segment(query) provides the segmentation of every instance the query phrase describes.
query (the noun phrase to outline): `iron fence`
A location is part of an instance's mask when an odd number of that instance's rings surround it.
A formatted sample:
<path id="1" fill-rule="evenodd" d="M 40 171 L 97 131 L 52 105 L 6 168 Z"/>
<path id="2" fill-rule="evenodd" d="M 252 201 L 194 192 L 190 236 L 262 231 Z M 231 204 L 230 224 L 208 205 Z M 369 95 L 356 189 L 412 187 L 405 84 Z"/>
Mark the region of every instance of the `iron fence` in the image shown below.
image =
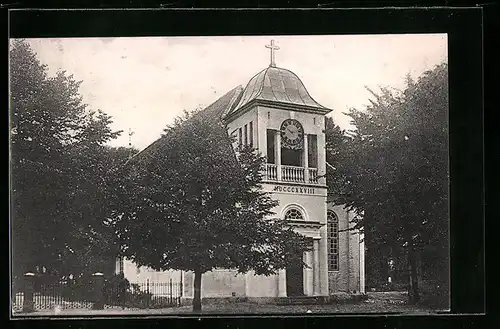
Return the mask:
<path id="1" fill-rule="evenodd" d="M 158 282 L 147 280 L 144 282 L 133 282 L 128 286 L 118 284 L 114 284 L 105 288 L 105 308 L 112 308 L 116 307 L 129 308 L 156 308 L 177 307 L 181 305 L 182 290 L 182 286 L 181 282 L 175 282 L 171 279 L 167 282 Z"/>
<path id="2" fill-rule="evenodd" d="M 24 294 L 21 292 L 15 292 L 12 296 L 12 302 L 11 300 L 12 305 L 12 309 L 13 313 L 17 313 L 22 311 L 24 298 Z"/>
<path id="3" fill-rule="evenodd" d="M 34 290 L 32 295 L 33 301 L 33 310 L 36 311 L 53 309 L 57 307 L 64 309 L 74 309 L 91 308 L 95 300 L 94 289 L 91 281 L 61 281 L 57 282 L 37 282 L 34 286 Z M 12 308 L 13 312 L 21 312 L 23 308 L 25 293 L 21 288 L 21 291 L 14 291 L 12 298 Z"/>
<path id="4" fill-rule="evenodd" d="M 114 280 L 115 279 L 101 281 L 92 279 L 66 280 L 54 282 L 45 282 L 35 279 L 27 282 L 25 286 L 20 289 L 13 289 L 11 305 L 13 313 L 60 309 L 116 308 L 157 308 L 176 307 L 181 305 L 182 289 L 182 282 L 174 282 L 171 278 L 168 282 L 154 281 L 137 282 L 129 283 L 126 279 Z"/>

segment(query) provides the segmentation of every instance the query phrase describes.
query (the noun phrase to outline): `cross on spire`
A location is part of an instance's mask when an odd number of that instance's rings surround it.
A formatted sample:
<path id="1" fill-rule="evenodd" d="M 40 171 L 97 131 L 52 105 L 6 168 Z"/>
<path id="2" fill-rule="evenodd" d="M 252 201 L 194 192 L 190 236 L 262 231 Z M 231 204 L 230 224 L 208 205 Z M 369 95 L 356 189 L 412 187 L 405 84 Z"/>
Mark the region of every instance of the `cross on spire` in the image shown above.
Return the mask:
<path id="1" fill-rule="evenodd" d="M 272 67 L 276 67 L 275 58 L 275 51 L 280 49 L 279 47 L 274 44 L 274 40 L 271 40 L 270 45 L 265 45 L 265 47 L 270 49 L 271 51 L 271 61 L 270 66 Z"/>

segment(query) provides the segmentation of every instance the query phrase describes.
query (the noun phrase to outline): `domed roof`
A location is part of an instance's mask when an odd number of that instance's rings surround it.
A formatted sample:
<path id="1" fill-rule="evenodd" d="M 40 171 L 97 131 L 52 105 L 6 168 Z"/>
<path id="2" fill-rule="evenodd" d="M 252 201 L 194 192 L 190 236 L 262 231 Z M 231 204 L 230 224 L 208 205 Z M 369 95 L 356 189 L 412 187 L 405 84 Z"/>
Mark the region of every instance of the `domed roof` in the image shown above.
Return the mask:
<path id="1" fill-rule="evenodd" d="M 237 106 L 230 112 L 233 113 L 244 107 L 251 102 L 255 100 L 259 100 L 272 103 L 280 103 L 316 109 L 326 113 L 330 112 L 330 110 L 316 102 L 309 94 L 304 85 L 298 76 L 289 70 L 272 66 L 269 67 L 256 74 L 249 82 L 244 91 Z"/>

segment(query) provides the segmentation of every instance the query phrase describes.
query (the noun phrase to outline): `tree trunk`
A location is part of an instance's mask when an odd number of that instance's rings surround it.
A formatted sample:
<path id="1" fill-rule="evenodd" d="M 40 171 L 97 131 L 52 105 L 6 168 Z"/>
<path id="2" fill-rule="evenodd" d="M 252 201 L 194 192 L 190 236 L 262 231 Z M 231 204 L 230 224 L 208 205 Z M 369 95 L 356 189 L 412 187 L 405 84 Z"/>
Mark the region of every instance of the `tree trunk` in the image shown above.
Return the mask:
<path id="1" fill-rule="evenodd" d="M 418 288 L 418 278 L 416 256 L 413 243 L 410 238 L 408 241 L 408 276 L 409 280 L 408 291 L 409 304 L 415 304 L 419 302 L 420 298 Z"/>
<path id="2" fill-rule="evenodd" d="M 202 272 L 199 270 L 195 270 L 194 275 L 194 289 L 193 308 L 193 312 L 201 312 L 202 307 L 201 304 L 201 284 Z"/>

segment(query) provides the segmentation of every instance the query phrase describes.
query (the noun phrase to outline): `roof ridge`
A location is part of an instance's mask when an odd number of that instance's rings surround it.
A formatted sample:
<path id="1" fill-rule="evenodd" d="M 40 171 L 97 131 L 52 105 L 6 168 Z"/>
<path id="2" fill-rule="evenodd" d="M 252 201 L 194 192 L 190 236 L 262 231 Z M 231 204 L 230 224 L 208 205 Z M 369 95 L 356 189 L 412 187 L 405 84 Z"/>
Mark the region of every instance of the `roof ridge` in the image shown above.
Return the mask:
<path id="1" fill-rule="evenodd" d="M 234 92 L 234 94 L 230 101 L 226 110 L 224 111 L 223 112 L 220 117 L 221 120 L 234 109 L 237 104 L 237 102 L 242 95 L 243 89 L 242 85 L 239 85 L 235 87 L 228 93 Z M 238 91 L 240 92 L 235 92 Z"/>
<path id="2" fill-rule="evenodd" d="M 194 116 L 199 116 L 205 119 L 212 120 L 216 119 L 217 121 L 222 122 L 221 114 L 217 107 L 227 102 L 229 109 L 233 104 L 231 103 L 235 101 L 235 96 L 239 96 L 243 92 L 236 93 L 238 89 L 242 90 L 242 86 L 238 85 L 218 98 L 214 102 L 200 110 L 194 113 Z M 150 144 L 145 148 L 134 155 L 126 161 L 125 165 L 132 161 L 135 161 L 145 156 L 147 157 L 149 153 L 154 152 L 154 149 L 160 146 L 161 148 L 160 142 L 163 141 L 166 135 L 162 135 Z M 235 93 L 231 97 L 228 102 L 227 98 L 231 93 Z M 211 113 L 209 111 L 211 110 L 215 110 Z"/>

